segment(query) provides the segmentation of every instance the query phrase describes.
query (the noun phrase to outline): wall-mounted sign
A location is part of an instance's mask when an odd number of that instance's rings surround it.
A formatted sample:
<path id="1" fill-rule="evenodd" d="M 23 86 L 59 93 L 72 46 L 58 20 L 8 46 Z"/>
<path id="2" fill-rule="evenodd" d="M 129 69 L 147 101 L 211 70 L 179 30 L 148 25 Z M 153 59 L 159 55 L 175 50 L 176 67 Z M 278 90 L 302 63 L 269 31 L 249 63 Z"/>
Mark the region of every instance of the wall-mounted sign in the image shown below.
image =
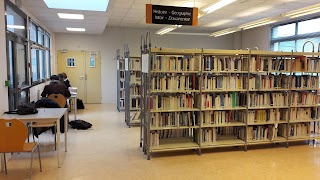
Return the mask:
<path id="1" fill-rule="evenodd" d="M 197 26 L 198 24 L 198 8 L 179 7 L 171 6 L 164 6 L 158 5 L 146 4 L 146 23 L 151 24 L 161 24 L 180 25 L 184 25 Z"/>
<path id="2" fill-rule="evenodd" d="M 67 58 L 67 67 L 75 67 L 75 58 Z"/>
<path id="3" fill-rule="evenodd" d="M 96 67 L 95 62 L 96 64 L 95 60 L 96 59 L 92 57 L 90 58 L 89 67 L 91 68 Z"/>

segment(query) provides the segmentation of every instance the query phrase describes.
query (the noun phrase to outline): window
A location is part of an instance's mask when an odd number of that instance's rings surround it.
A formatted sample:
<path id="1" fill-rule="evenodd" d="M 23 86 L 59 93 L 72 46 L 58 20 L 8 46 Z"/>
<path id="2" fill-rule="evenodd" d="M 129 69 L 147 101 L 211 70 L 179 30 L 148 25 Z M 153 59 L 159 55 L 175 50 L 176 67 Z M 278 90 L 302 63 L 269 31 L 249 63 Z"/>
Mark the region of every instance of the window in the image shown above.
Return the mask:
<path id="1" fill-rule="evenodd" d="M 307 52 L 318 51 L 318 46 L 320 42 L 320 26 L 317 26 L 317 24 L 320 24 L 320 18 L 316 18 L 314 19 L 306 20 L 278 26 L 272 28 L 271 50 L 276 51 L 282 51 L 286 52 L 295 51 L 300 52 L 304 51 Z M 307 41 L 311 41 L 314 45 L 314 50 L 311 43 L 307 43 L 303 50 L 303 46 Z"/>
<path id="2" fill-rule="evenodd" d="M 34 42 L 37 42 L 37 26 L 32 22 L 30 22 L 30 33 L 29 31 L 30 36 L 30 40 Z"/>
<path id="3" fill-rule="evenodd" d="M 14 7 L 7 5 L 6 8 L 6 24 L 7 30 L 20 36 L 25 38 L 26 36 L 26 22 L 24 17 L 19 14 L 15 11 Z"/>
<path id="4" fill-rule="evenodd" d="M 50 46 L 51 41 L 50 38 L 50 34 L 47 32 L 45 30 L 30 19 L 30 40 L 32 43 L 31 55 L 31 59 L 32 69 L 31 67 L 32 75 L 32 83 L 35 84 L 43 82 L 45 79 L 49 79 L 51 75 L 50 54 Z"/>

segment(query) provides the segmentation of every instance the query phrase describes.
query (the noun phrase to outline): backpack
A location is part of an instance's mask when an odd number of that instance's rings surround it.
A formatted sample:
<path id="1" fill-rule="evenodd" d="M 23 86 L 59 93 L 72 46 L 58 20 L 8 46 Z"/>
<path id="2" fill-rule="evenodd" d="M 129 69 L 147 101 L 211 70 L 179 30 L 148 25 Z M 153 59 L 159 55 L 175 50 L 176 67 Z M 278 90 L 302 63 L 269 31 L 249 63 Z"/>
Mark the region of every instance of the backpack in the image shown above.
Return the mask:
<path id="1" fill-rule="evenodd" d="M 92 124 L 83 120 L 73 120 L 75 121 L 70 121 L 69 123 L 73 129 L 81 130 L 85 130 L 91 128 L 92 126 Z"/>
<path id="2" fill-rule="evenodd" d="M 77 99 L 77 103 L 76 101 L 77 105 L 77 109 L 85 109 L 83 102 L 81 99 Z"/>

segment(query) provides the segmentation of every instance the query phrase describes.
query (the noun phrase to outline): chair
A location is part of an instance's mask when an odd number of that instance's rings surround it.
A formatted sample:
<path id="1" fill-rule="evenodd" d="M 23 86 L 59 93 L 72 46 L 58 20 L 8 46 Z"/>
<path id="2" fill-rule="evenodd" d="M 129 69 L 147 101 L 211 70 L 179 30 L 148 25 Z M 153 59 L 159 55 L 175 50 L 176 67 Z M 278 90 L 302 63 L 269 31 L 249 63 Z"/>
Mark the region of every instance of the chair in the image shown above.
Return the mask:
<path id="1" fill-rule="evenodd" d="M 31 153 L 30 174 L 30 179 L 32 179 L 33 152 L 37 149 L 38 149 L 39 162 L 40 168 L 40 172 L 42 172 L 42 166 L 41 161 L 39 144 L 35 142 L 31 143 L 26 143 L 25 140 L 27 139 L 28 135 L 28 130 L 25 124 L 19 120 L 15 119 L 10 120 L 0 119 L 0 153 L 4 153 L 4 158 L 5 172 L 7 175 L 7 169 L 6 158 L 5 153 L 25 152 L 29 152 Z"/>
<path id="2" fill-rule="evenodd" d="M 48 99 L 50 99 L 54 101 L 62 108 L 64 108 L 66 104 L 66 99 L 63 95 L 59 94 L 52 94 L 48 96 Z M 50 127 L 54 127 L 54 132 L 56 132 L 56 123 L 54 122 L 45 122 L 41 123 L 34 123 L 28 126 L 32 129 L 33 128 L 35 128 Z M 56 149 L 56 135 L 55 133 L 55 137 L 54 141 L 55 145 L 55 151 Z M 32 131 L 33 137 L 33 139 L 35 142 L 34 138 L 34 134 Z"/>

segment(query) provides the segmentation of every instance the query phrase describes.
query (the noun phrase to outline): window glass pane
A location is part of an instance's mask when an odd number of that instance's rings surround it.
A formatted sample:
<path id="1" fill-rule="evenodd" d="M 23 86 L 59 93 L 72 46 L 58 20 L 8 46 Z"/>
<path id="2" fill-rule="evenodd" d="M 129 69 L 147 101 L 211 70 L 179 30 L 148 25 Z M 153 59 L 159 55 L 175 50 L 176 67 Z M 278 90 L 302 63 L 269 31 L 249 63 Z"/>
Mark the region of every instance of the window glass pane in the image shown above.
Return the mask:
<path id="1" fill-rule="evenodd" d="M 299 22 L 298 25 L 298 34 L 304 34 L 311 33 L 320 32 L 320 18 L 316 19 L 315 19 Z"/>
<path id="2" fill-rule="evenodd" d="M 39 61 L 40 75 L 40 79 L 44 79 L 45 77 L 45 69 L 44 56 L 44 52 L 43 50 L 39 50 Z"/>
<path id="3" fill-rule="evenodd" d="M 316 38 L 309 38 L 305 39 L 297 40 L 297 50 L 298 52 L 302 52 L 303 50 L 303 44 L 308 41 L 311 41 L 314 45 L 315 46 L 314 49 L 315 47 L 314 51 L 317 52 L 318 50 L 318 46 L 320 42 L 320 37 Z M 311 43 L 307 43 L 305 46 L 304 52 L 312 52 L 313 50 L 312 44 Z"/>
<path id="4" fill-rule="evenodd" d="M 18 83 L 18 87 L 28 86 L 27 76 L 26 55 L 26 47 L 25 45 L 17 44 L 17 71 Z"/>
<path id="5" fill-rule="evenodd" d="M 44 45 L 44 41 L 43 30 L 42 28 L 38 27 L 38 44 L 43 45 Z"/>
<path id="6" fill-rule="evenodd" d="M 272 29 L 272 38 L 277 38 L 291 36 L 295 35 L 295 32 L 296 24 L 294 23 L 285 25 L 281 26 L 275 27 Z"/>
<path id="7" fill-rule="evenodd" d="M 45 70 L 46 74 L 46 78 L 50 78 L 51 74 L 51 70 L 50 57 L 50 51 L 47 50 L 46 53 L 45 60 L 46 72 Z"/>
<path id="8" fill-rule="evenodd" d="M 50 48 L 50 37 L 47 33 L 45 36 L 45 47 Z"/>
<path id="9" fill-rule="evenodd" d="M 37 42 L 37 27 L 34 23 L 30 22 L 30 40 L 36 42 Z"/>
<path id="10" fill-rule="evenodd" d="M 39 80 L 38 71 L 38 60 L 37 51 L 39 50 L 33 49 L 31 51 L 31 56 L 32 72 L 32 80 L 35 81 Z"/>
<path id="11" fill-rule="evenodd" d="M 6 8 L 6 16 L 7 26 L 7 30 L 17 34 L 23 37 L 26 37 L 26 26 L 25 19 L 16 13 L 11 7 L 7 5 Z"/>
<path id="12" fill-rule="evenodd" d="M 273 49 L 274 51 L 285 52 L 291 52 L 292 50 L 295 51 L 295 41 L 285 41 L 281 42 L 278 42 L 273 44 Z"/>
<path id="13" fill-rule="evenodd" d="M 14 86 L 14 77 L 13 62 L 13 45 L 12 41 L 9 41 L 9 49 L 8 47 L 9 52 L 8 57 L 9 55 L 9 60 L 8 58 L 9 64 L 9 72 L 10 84 L 10 88 L 13 88 Z"/>
<path id="14" fill-rule="evenodd" d="M 30 102 L 28 100 L 28 90 L 24 90 L 20 92 L 19 95 L 19 105 L 21 105 L 25 103 L 26 103 Z"/>

